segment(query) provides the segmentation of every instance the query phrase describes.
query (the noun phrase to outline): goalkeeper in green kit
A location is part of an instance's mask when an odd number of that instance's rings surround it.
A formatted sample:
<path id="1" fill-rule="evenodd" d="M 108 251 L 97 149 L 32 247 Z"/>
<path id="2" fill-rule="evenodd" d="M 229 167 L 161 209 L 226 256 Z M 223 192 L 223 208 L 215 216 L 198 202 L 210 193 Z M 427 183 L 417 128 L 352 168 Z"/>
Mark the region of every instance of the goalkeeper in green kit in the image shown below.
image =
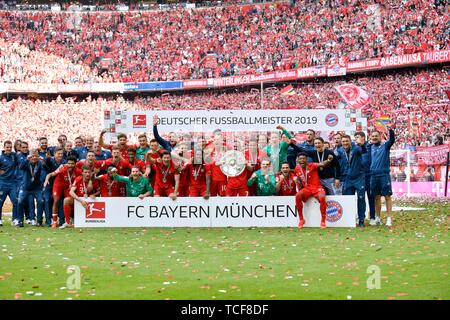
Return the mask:
<path id="1" fill-rule="evenodd" d="M 133 166 L 131 170 L 131 174 L 129 177 L 121 176 L 117 174 L 117 169 L 115 168 L 111 170 L 113 175 L 113 179 L 119 182 L 126 183 L 126 197 L 138 197 L 143 200 L 146 197 L 153 195 L 153 189 L 146 178 L 143 177 L 139 168 Z"/>
<path id="2" fill-rule="evenodd" d="M 276 182 L 275 175 L 269 172 L 270 162 L 269 160 L 261 160 L 261 169 L 254 172 L 249 180 L 246 185 L 251 186 L 257 181 L 256 190 L 256 196 L 270 196 L 275 195 L 276 189 Z"/>

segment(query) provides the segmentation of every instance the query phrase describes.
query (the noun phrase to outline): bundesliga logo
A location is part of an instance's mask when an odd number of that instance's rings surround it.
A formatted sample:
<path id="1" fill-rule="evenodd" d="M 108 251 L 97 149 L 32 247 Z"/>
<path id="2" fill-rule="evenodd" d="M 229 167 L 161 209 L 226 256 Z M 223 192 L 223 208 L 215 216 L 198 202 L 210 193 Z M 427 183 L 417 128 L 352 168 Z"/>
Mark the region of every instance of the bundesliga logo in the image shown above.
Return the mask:
<path id="1" fill-rule="evenodd" d="M 133 115 L 133 127 L 136 128 L 141 128 L 146 127 L 147 124 L 146 115 Z"/>
<path id="2" fill-rule="evenodd" d="M 333 127 L 337 125 L 338 123 L 338 116 L 335 114 L 328 114 L 325 119 L 327 125 L 331 127 Z"/>
<path id="3" fill-rule="evenodd" d="M 105 202 L 89 202 L 87 203 L 86 214 L 86 219 L 105 219 L 106 217 Z"/>
<path id="4" fill-rule="evenodd" d="M 327 219 L 328 222 L 336 222 L 340 220 L 342 216 L 343 212 L 342 206 L 341 206 L 339 202 L 332 200 L 328 201 L 327 202 L 327 207 L 326 211 Z"/>

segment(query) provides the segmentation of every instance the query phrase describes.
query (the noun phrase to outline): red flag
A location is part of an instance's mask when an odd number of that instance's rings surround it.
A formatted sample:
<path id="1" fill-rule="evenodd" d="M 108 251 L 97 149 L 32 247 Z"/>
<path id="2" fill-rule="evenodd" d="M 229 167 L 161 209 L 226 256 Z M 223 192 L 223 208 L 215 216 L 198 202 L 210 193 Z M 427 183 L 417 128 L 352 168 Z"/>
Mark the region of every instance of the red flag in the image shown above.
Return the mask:
<path id="1" fill-rule="evenodd" d="M 369 96 L 365 90 L 353 84 L 346 84 L 340 85 L 335 87 L 338 92 L 341 96 L 352 109 L 360 109 L 364 107 L 369 104 Z"/>
<path id="2" fill-rule="evenodd" d="M 296 95 L 295 89 L 294 89 L 292 85 L 289 85 L 279 91 L 280 94 L 283 95 Z"/>

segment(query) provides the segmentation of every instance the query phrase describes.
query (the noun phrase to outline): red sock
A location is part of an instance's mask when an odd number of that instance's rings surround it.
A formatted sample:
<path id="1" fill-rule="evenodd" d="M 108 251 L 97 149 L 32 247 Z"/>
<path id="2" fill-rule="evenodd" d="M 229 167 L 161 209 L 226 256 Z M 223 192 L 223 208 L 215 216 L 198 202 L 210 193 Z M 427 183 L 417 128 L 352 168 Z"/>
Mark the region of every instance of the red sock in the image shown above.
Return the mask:
<path id="1" fill-rule="evenodd" d="M 325 222 L 326 220 L 326 211 L 327 205 L 325 200 L 325 196 L 319 198 L 320 206 L 320 210 L 321 214 L 322 222 Z"/>
<path id="2" fill-rule="evenodd" d="M 296 196 L 296 207 L 298 212 L 299 218 L 299 222 L 304 221 L 303 210 L 303 194 L 302 192 L 298 192 Z"/>
<path id="3" fill-rule="evenodd" d="M 65 223 L 70 224 L 70 218 L 72 214 L 72 206 L 70 205 L 64 205 L 64 209 Z"/>

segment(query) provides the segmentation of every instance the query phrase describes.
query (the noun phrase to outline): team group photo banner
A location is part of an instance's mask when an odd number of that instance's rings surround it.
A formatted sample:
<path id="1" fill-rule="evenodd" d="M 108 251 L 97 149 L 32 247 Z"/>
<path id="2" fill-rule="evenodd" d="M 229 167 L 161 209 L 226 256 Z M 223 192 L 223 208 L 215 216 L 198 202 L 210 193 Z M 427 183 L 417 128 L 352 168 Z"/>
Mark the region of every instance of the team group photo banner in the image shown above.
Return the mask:
<path id="1" fill-rule="evenodd" d="M 97 198 L 93 201 L 88 198 L 86 210 L 79 202 L 75 201 L 75 214 L 74 221 L 75 227 L 297 227 L 299 221 L 295 204 L 295 196 L 273 196 L 271 197 L 213 197 L 207 200 L 199 197 L 186 197 L 179 198 L 175 201 L 169 198 L 157 198 L 151 197 L 143 199 L 127 197 L 123 198 Z M 327 196 L 327 227 L 356 227 L 357 199 L 355 195 L 349 196 Z M 319 203 L 316 199 L 312 198 L 305 203 L 303 210 L 306 223 L 304 227 L 320 227 L 321 217 Z"/>
<path id="2" fill-rule="evenodd" d="M 282 125 L 288 130 L 303 130 L 312 129 L 318 131 L 335 131 L 348 130 L 348 122 L 346 126 L 346 110 L 275 110 L 271 109 L 269 110 L 227 110 L 157 111 L 105 111 L 104 116 L 104 126 L 107 131 L 111 133 L 147 132 L 153 130 L 153 116 L 157 115 L 159 119 L 158 126 L 158 132 L 182 131 L 187 132 L 211 132 L 217 129 L 224 131 L 274 131 L 278 125 Z"/>

